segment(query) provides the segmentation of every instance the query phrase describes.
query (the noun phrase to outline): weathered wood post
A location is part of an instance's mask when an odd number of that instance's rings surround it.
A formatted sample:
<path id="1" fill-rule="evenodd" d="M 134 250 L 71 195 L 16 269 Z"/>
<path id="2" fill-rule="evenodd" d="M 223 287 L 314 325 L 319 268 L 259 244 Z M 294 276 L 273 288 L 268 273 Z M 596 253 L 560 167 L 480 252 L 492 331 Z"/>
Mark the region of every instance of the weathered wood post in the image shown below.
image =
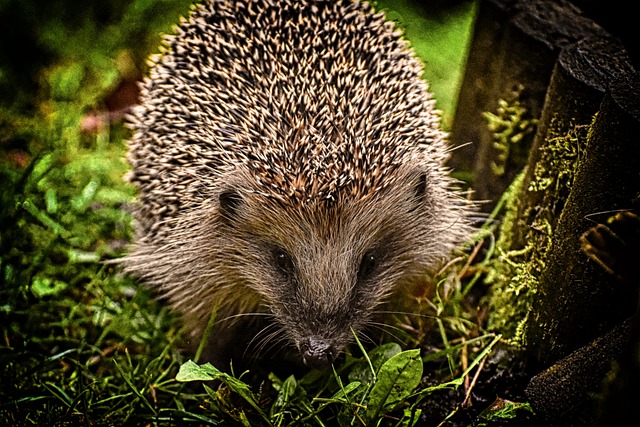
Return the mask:
<path id="1" fill-rule="evenodd" d="M 548 225 L 548 229 L 554 230 L 565 203 L 575 166 L 568 163 L 568 159 L 559 159 L 561 151 L 574 150 L 573 156 L 579 156 L 586 143 L 586 135 L 594 116 L 598 110 L 611 76 L 633 72 L 626 59 L 625 52 L 621 45 L 611 38 L 595 38 L 589 37 L 563 49 L 555 65 L 546 95 L 543 109 L 525 168 L 520 199 L 515 217 L 516 225 L 512 230 L 510 251 L 524 248 L 531 237 L 531 225 L 543 222 Z M 565 174 L 566 182 L 559 178 L 557 174 Z M 549 191 L 549 185 L 557 186 L 555 191 Z M 557 168 L 572 169 L 562 171 Z M 571 138 L 576 142 L 572 145 Z M 558 164 L 560 160 L 565 164 Z"/>
<path id="2" fill-rule="evenodd" d="M 496 97 L 497 78 L 500 74 L 500 51 L 498 47 L 502 46 L 504 37 L 503 25 L 510 17 L 510 5 L 515 2 L 511 0 L 488 0 L 479 2 L 475 20 L 475 24 L 468 54 L 451 134 L 451 140 L 457 147 L 451 160 L 451 164 L 456 170 L 473 171 L 476 153 L 483 137 L 487 132 L 486 122 L 481 112 L 493 110 L 497 101 Z"/>
<path id="3" fill-rule="evenodd" d="M 572 4 L 566 1 L 483 0 L 480 4 L 465 77 L 462 85 L 451 136 L 455 145 L 472 144 L 455 151 L 452 165 L 472 170 L 477 198 L 495 203 L 516 175 L 520 176 L 500 233 L 492 283 L 494 317 L 515 312 L 499 308 L 524 304 L 519 319 L 508 318 L 494 324 L 498 331 L 509 322 L 525 352 L 532 377 L 526 393 L 544 425 L 568 427 L 595 423 L 603 381 L 620 354 L 625 354 L 631 372 L 640 372 L 640 363 L 633 356 L 632 336 L 640 336 L 637 315 L 640 273 L 627 273 L 640 265 L 640 220 L 633 216 L 640 210 L 640 79 L 623 45 Z M 517 101 L 538 121 L 536 132 L 518 142 L 526 156 L 504 159 L 482 114 L 495 112 L 499 99 L 506 99 L 516 85 L 523 88 Z M 625 258 L 625 273 L 608 271 L 584 249 L 581 237 L 595 226 L 605 227 L 614 213 L 624 211 L 639 222 L 623 228 L 628 235 L 609 234 L 618 247 L 607 256 Z M 505 162 L 502 174 L 497 175 L 491 165 L 499 161 Z M 628 245 L 628 253 L 620 255 Z"/>
<path id="4" fill-rule="evenodd" d="M 578 167 L 571 191 L 554 232 L 552 245 L 546 261 L 547 266 L 540 279 L 530 319 L 527 323 L 529 350 L 537 367 L 546 369 L 533 378 L 526 391 L 532 403 L 551 426 L 580 426 L 597 416 L 604 379 L 615 361 L 633 345 L 630 318 L 637 313 L 638 305 L 639 274 L 610 274 L 588 257 L 581 248 L 580 236 L 597 223 L 604 223 L 615 211 L 637 211 L 640 201 L 640 154 L 638 149 L 640 130 L 640 79 L 633 73 L 612 82 L 590 130 L 584 159 Z M 637 236 L 616 236 L 617 240 L 638 239 Z M 625 367 L 637 373 L 638 360 L 634 365 Z M 640 252 L 631 255 L 640 262 Z M 620 396 L 630 400 L 632 396 Z"/>
<path id="5" fill-rule="evenodd" d="M 558 74 L 568 73 L 573 79 L 565 79 L 564 88 L 553 87 L 548 99 L 564 103 L 557 111 L 564 109 L 563 120 L 573 120 L 571 116 L 584 122 L 593 112 L 593 102 L 599 99 L 608 85 L 612 85 L 602 103 L 586 140 L 585 153 L 578 166 L 569 195 L 555 227 L 545 269 L 539 282 L 538 293 L 528 328 L 528 339 L 535 343 L 536 358 L 542 366 L 547 366 L 611 329 L 616 324 L 633 314 L 637 302 L 632 289 L 622 289 L 615 279 L 589 258 L 581 249 L 580 236 L 597 223 L 603 223 L 617 210 L 633 210 L 640 186 L 640 116 L 636 116 L 639 92 L 632 81 L 624 85 L 620 84 L 634 74 L 621 49 L 610 43 L 595 43 L 602 51 L 588 50 L 584 43 L 568 49 L 558 65 Z"/>
<path id="6" fill-rule="evenodd" d="M 529 117 L 536 118 L 540 116 L 553 67 L 562 47 L 594 34 L 605 34 L 604 30 L 582 14 L 570 2 L 563 0 L 552 2 L 541 0 L 522 1 L 487 0 L 480 2 L 454 123 L 451 134 L 453 144 L 461 147 L 452 160 L 452 165 L 458 169 L 473 170 L 474 188 L 478 199 L 489 201 L 483 205 L 489 211 L 523 166 L 533 139 L 533 133 L 523 135 L 521 140 L 509 147 L 496 147 L 494 133 L 488 128 L 484 113 L 497 111 L 499 100 L 515 101 L 523 106 Z M 513 150 L 509 157 L 504 158 L 504 149 Z M 496 163 L 502 170 L 498 173 L 494 173 Z"/>

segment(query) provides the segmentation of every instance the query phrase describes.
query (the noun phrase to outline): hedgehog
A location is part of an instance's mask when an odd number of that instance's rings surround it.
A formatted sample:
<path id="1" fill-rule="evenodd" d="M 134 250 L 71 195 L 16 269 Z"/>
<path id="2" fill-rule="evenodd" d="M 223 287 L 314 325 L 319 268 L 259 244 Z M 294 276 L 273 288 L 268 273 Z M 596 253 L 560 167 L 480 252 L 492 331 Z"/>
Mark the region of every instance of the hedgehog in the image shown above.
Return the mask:
<path id="1" fill-rule="evenodd" d="M 164 41 L 160 53 L 149 59 L 150 71 L 141 84 L 140 100 L 127 121 L 132 130 L 127 157 L 132 166 L 129 179 L 139 190 L 133 213 L 136 233 L 130 253 L 124 257 L 125 270 L 145 283 L 182 316 L 193 343 L 200 341 L 213 312 L 216 317 L 207 348 L 208 358 L 220 367 L 276 348 L 315 369 L 330 365 L 359 337 L 369 337 L 374 320 L 395 298 L 407 298 L 407 291 L 440 265 L 473 233 L 471 214 L 475 209 L 446 166 L 450 151 L 421 63 L 396 25 L 366 2 L 295 0 L 206 0 L 194 6 Z"/>

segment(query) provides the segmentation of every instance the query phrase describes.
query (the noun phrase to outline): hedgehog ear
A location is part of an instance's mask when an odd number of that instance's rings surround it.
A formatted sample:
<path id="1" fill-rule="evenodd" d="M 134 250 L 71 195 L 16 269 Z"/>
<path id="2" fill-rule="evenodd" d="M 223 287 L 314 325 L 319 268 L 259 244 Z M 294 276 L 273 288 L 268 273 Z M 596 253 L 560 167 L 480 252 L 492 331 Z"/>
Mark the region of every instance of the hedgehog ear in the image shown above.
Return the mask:
<path id="1" fill-rule="evenodd" d="M 415 199 L 420 205 L 424 201 L 426 197 L 427 187 L 427 174 L 423 172 L 419 174 L 414 182 L 413 193 Z"/>
<path id="2" fill-rule="evenodd" d="M 218 196 L 221 215 L 224 220 L 230 221 L 236 218 L 239 210 L 244 201 L 242 197 L 237 190 L 229 188 L 223 191 Z"/>

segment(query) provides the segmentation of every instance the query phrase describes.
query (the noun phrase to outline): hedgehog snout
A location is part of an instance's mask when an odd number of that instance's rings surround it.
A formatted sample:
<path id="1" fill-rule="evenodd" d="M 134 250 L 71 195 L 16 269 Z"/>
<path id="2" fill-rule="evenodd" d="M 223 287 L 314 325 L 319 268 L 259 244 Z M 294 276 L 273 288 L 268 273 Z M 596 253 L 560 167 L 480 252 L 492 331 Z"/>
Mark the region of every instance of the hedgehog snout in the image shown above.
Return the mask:
<path id="1" fill-rule="evenodd" d="M 303 362 L 307 367 L 319 369 L 327 367 L 334 362 L 339 352 L 336 347 L 327 340 L 316 337 L 309 337 L 301 342 L 299 346 Z"/>

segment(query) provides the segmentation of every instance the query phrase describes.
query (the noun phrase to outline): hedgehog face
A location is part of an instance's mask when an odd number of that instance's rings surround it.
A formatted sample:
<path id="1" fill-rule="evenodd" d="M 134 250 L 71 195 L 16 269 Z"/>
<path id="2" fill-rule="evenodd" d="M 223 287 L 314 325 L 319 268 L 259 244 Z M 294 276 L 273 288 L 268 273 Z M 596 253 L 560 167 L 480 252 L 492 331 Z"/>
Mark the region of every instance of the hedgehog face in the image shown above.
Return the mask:
<path id="1" fill-rule="evenodd" d="M 427 174 L 411 171 L 408 179 L 413 185 L 394 185 L 373 196 L 347 199 L 335 204 L 318 201 L 314 203 L 293 205 L 288 201 L 273 200 L 254 192 L 244 192 L 238 188 L 226 190 L 219 194 L 221 228 L 229 233 L 231 244 L 244 254 L 245 261 L 234 267 L 245 283 L 257 293 L 273 315 L 287 339 L 297 347 L 305 364 L 314 367 L 326 366 L 353 340 L 353 332 L 361 333 L 376 310 L 403 282 L 423 273 L 433 258 L 427 235 L 433 228 L 428 212 L 430 205 Z"/>

